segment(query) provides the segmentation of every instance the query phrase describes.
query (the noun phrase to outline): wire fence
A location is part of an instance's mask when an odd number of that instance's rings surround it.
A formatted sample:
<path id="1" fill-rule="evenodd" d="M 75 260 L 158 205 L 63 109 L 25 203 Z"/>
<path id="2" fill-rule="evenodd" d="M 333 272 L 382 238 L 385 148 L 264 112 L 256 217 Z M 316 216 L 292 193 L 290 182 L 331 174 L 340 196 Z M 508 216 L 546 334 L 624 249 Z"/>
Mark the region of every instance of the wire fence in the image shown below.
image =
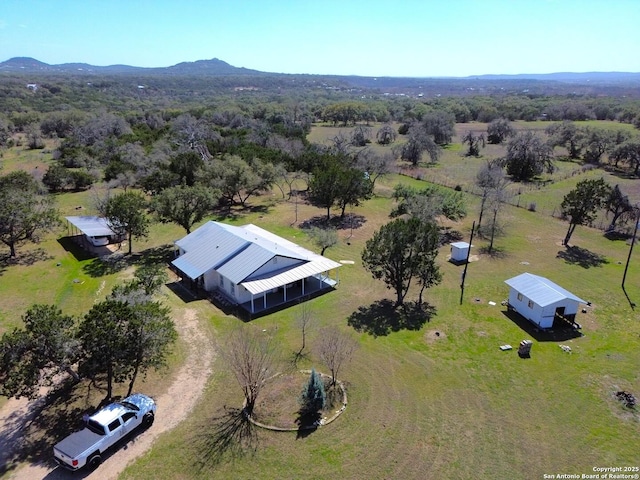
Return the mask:
<path id="1" fill-rule="evenodd" d="M 585 165 L 554 175 L 554 178 L 538 182 L 525 184 L 513 183 L 507 186 L 509 193 L 503 203 L 553 218 L 566 220 L 566 217 L 562 214 L 561 201 L 551 201 L 539 195 L 554 184 L 576 176 L 585 174 L 596 167 L 592 165 Z M 482 197 L 482 189 L 471 183 L 462 184 L 449 176 L 438 171 L 398 167 L 395 173 L 441 186 L 465 192 L 478 197 Z M 600 212 L 595 220 L 588 226 L 607 232 L 610 228 L 610 221 L 606 216 L 605 212 Z M 630 235 L 633 231 L 633 225 L 618 225 L 615 230 L 622 235 Z"/>

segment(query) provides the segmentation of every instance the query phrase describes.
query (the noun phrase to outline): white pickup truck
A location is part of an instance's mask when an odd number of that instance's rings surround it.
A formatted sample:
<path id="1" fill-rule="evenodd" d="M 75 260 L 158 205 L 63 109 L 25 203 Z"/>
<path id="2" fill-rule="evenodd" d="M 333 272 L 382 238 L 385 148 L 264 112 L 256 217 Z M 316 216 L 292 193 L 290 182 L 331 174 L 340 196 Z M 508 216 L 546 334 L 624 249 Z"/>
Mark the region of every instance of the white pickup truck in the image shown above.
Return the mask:
<path id="1" fill-rule="evenodd" d="M 120 401 L 110 404 L 87 419 L 85 428 L 68 436 L 54 446 L 54 459 L 60 465 L 71 470 L 77 470 L 85 466 L 94 470 L 101 463 L 104 452 L 125 436 L 140 426 L 149 427 L 153 422 L 156 410 L 154 399 L 142 394 L 134 394 Z"/>

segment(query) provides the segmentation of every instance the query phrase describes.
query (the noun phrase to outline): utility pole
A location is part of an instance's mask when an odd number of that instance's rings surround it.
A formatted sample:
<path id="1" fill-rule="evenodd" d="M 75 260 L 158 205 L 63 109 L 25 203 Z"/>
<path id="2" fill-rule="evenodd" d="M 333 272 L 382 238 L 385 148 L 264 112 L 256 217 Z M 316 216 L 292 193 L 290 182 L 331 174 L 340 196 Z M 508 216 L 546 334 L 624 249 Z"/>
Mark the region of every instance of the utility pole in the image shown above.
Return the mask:
<path id="1" fill-rule="evenodd" d="M 632 252 L 636 239 L 639 223 L 640 225 L 640 208 L 637 208 L 637 215 L 636 213 L 634 232 L 631 241 L 631 243 L 624 271 L 622 282 L 622 288 L 626 295 L 625 282 L 630 261 Z M 634 306 L 632 303 L 632 308 Z"/>
<path id="2" fill-rule="evenodd" d="M 475 227 L 475 220 L 472 225 L 471 235 L 470 236 L 469 247 L 467 253 L 466 260 L 464 268 L 462 275 L 460 287 L 461 289 L 460 302 L 461 306 L 463 302 L 464 290 L 464 286 L 466 277 L 467 269 L 469 263 L 470 251 L 474 235 Z"/>

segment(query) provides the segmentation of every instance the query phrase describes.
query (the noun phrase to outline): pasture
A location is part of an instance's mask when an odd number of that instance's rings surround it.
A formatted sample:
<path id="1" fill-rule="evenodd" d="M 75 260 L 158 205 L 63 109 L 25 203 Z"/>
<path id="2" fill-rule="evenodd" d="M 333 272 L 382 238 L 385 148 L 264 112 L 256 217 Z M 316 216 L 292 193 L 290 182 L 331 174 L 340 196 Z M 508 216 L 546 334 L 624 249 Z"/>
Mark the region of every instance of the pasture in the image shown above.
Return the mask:
<path id="1" fill-rule="evenodd" d="M 393 173 L 378 180 L 375 197 L 349 212 L 364 219 L 362 226 L 339 230 L 339 243 L 325 252 L 330 259 L 355 261 L 339 269 L 340 284 L 335 291 L 309 301 L 314 316 L 309 355 L 295 367 L 290 362 L 301 341 L 296 306 L 244 324 L 203 300 L 188 303 L 209 323 L 214 338 L 211 348 L 217 350 L 233 328 L 258 329 L 277 338 L 282 358 L 280 370 L 315 367 L 324 370 L 313 352 L 314 337 L 322 326 L 335 325 L 357 338 L 361 347 L 340 374 L 348 389 L 349 407 L 337 421 L 307 435 L 228 428 L 232 412 L 243 404 L 241 390 L 218 354 L 206 393 L 188 420 L 160 438 L 149 452 L 124 471 L 122 479 L 222 478 L 437 478 L 543 478 L 544 473 L 590 474 L 595 466 L 638 466 L 637 446 L 640 441 L 640 412 L 623 407 L 615 398 L 615 391 L 624 390 L 640 395 L 640 324 L 630 301 L 640 304 L 640 267 L 637 249 L 632 258 L 626 282 L 627 297 L 619 286 L 630 246 L 623 240 L 607 240 L 600 230 L 578 226 L 571 243 L 577 247 L 570 256 L 561 242 L 568 224 L 550 214 L 579 179 L 603 172 L 582 172 L 577 164 L 567 164 L 567 178 L 522 192 L 522 206 L 507 205 L 501 214 L 506 235 L 496 239 L 497 256 L 482 255 L 469 265 L 462 305 L 459 285 L 462 268 L 446 261 L 449 245 L 441 247 L 438 258 L 443 275 L 443 283 L 424 292 L 432 315 L 403 317 L 384 309 L 378 301 L 393 295 L 363 269 L 360 256 L 366 240 L 386 221 L 393 204 L 389 196 L 397 181 L 421 185 L 423 181 Z M 0 274 L 0 333 L 19 324 L 21 315 L 33 302 L 55 303 L 66 313 L 81 314 L 131 271 L 127 270 L 101 271 L 94 262 L 59 242 L 62 231 L 36 246 L 21 247 L 34 261 L 17 265 L 3 264 Z M 500 303 L 509 294 L 504 280 L 525 271 L 545 276 L 592 303 L 577 319 L 583 326 L 581 337 L 552 342 L 507 317 Z M 298 223 L 323 214 L 322 210 L 299 204 L 296 224 L 293 202 L 281 200 L 278 192 L 249 201 L 267 206 L 267 212 L 237 211 L 234 224 L 253 223 L 309 248 L 314 248 Z M 461 185 L 468 201 L 468 215 L 463 221 L 445 223 L 468 239 L 472 222 L 478 215 L 478 201 L 469 187 L 483 159 L 461 157 L 462 147 L 454 143 L 437 165 L 423 167 L 420 177 L 451 186 Z M 154 224 L 148 241 L 134 244 L 134 252 L 153 252 L 185 234 L 178 226 Z M 72 214 L 80 204 L 90 212 L 90 194 L 62 194 L 58 200 L 65 214 Z M 506 343 L 516 346 L 523 339 L 534 340 L 531 359 L 520 359 L 515 351 L 502 352 L 498 347 Z M 162 295 L 176 308 L 183 304 L 167 288 Z M 478 254 L 488 241 L 475 237 L 473 254 Z M 313 130 L 312 142 L 334 127 Z M 535 212 L 520 207 L 534 201 L 540 206 Z M 558 344 L 571 345 L 572 354 L 565 353 Z M 148 383 L 167 381 L 157 374 Z M 172 365 L 181 360 L 178 351 Z M 458 136 L 466 130 L 458 125 Z"/>

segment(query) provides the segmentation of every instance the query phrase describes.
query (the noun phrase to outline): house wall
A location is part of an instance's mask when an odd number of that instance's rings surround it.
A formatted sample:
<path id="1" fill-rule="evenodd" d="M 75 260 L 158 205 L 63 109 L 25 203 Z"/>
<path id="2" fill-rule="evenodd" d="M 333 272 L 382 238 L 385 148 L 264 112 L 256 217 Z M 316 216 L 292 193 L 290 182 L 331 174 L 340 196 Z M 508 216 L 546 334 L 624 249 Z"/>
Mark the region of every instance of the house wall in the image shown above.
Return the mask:
<path id="1" fill-rule="evenodd" d="M 206 291 L 212 291 L 217 288 L 219 284 L 219 280 L 220 276 L 217 271 L 213 270 L 206 271 L 204 275 L 204 287 Z"/>
<path id="2" fill-rule="evenodd" d="M 251 294 L 243 285 L 237 285 L 236 288 L 236 299 L 239 303 L 243 303 L 251 301 Z M 262 294 L 254 296 L 254 302 L 262 299 Z"/>

